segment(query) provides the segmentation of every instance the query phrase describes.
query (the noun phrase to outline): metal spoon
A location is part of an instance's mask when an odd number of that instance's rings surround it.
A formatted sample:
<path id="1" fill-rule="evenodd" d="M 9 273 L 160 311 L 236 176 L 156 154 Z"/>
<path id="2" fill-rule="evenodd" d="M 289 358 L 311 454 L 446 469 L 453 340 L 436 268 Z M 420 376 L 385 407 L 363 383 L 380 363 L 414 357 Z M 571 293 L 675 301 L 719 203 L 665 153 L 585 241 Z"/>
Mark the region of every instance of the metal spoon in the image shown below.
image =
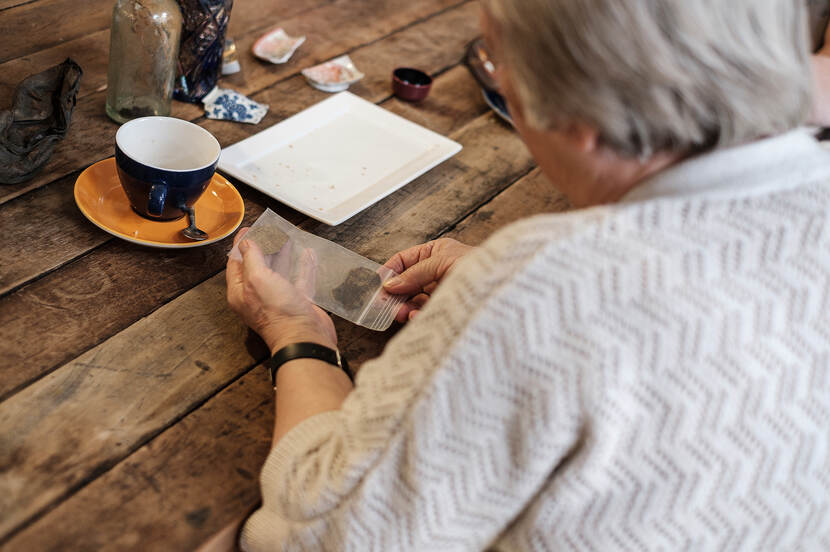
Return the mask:
<path id="1" fill-rule="evenodd" d="M 189 221 L 189 226 L 181 231 L 186 238 L 196 241 L 201 241 L 208 238 L 208 234 L 196 227 L 195 211 L 193 207 L 181 206 L 180 208 L 187 213 Z"/>

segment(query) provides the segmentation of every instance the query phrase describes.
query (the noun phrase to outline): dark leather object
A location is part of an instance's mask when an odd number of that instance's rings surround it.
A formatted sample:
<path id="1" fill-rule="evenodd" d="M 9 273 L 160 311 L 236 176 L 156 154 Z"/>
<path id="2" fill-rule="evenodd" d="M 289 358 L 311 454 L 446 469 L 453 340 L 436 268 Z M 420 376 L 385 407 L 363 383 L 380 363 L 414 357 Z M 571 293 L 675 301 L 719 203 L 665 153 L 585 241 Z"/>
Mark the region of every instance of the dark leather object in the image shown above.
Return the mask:
<path id="1" fill-rule="evenodd" d="M 17 184 L 30 179 L 48 161 L 56 145 L 66 134 L 75 105 L 82 71 L 79 65 L 69 58 L 63 63 L 24 79 L 15 90 L 12 109 L 0 111 L 0 184 Z"/>

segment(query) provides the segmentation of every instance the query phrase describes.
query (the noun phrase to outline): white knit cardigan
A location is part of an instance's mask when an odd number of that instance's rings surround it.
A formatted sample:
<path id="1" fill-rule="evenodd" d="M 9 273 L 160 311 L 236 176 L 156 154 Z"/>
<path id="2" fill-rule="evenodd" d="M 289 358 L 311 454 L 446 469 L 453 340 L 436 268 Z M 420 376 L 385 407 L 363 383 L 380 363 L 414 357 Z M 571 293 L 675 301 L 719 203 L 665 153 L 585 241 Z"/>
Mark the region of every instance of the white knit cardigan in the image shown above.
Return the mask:
<path id="1" fill-rule="evenodd" d="M 261 473 L 263 505 L 244 525 L 243 550 L 435 551 L 440 550 L 830 550 L 830 155 L 804 131 L 795 132 L 691 159 L 638 186 L 619 204 L 527 219 L 500 231 L 458 266 L 419 315 L 390 342 L 381 357 L 362 366 L 356 387 L 339 410 L 314 416 L 293 429 L 274 447 Z"/>

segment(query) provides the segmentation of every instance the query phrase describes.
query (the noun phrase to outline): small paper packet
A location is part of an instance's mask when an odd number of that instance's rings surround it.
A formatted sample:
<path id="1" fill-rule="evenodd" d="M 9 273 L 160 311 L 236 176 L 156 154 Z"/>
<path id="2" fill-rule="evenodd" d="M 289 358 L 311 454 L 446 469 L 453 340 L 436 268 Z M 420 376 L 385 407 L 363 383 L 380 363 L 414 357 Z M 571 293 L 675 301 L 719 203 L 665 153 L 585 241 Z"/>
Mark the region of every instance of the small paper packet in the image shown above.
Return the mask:
<path id="1" fill-rule="evenodd" d="M 258 39 L 252 47 L 252 51 L 255 56 L 266 61 L 276 64 L 281 64 L 287 62 L 291 57 L 299 46 L 305 42 L 306 36 L 294 37 L 287 35 L 283 28 L 277 28 L 267 33 Z"/>
<path id="2" fill-rule="evenodd" d="M 326 92 L 337 92 L 345 90 L 352 84 L 362 79 L 365 75 L 357 69 L 348 55 L 344 55 L 329 61 L 310 68 L 305 69 L 301 72 L 305 77 L 311 86 Z"/>
<path id="3" fill-rule="evenodd" d="M 258 124 L 266 114 L 269 108 L 268 104 L 260 104 L 233 90 L 215 87 L 202 99 L 205 109 L 205 114 L 209 119 L 228 120 L 252 124 Z"/>
<path id="4" fill-rule="evenodd" d="M 296 288 L 318 306 L 351 322 L 376 331 L 384 331 L 392 324 L 399 309 L 408 296 L 391 295 L 384 290 L 383 283 L 397 274 L 393 271 L 359 255 L 335 243 L 299 229 L 268 208 L 252 226 L 245 238 L 255 242 L 265 254 L 266 262 L 271 269 L 293 284 Z M 230 258 L 240 260 L 241 256 L 236 245 L 229 254 Z"/>

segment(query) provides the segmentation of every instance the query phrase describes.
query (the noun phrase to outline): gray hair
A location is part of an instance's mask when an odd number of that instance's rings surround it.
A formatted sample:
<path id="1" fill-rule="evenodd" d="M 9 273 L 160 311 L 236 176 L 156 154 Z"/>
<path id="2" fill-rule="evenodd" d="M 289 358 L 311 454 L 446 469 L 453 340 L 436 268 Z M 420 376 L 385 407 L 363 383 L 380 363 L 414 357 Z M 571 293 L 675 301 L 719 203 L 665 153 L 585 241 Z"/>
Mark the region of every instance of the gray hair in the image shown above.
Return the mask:
<path id="1" fill-rule="evenodd" d="M 498 30 L 502 60 L 509 66 L 515 91 L 523 105 L 522 115 L 535 129 L 550 129 L 577 120 L 597 128 L 603 144 L 622 155 L 647 157 L 658 151 L 698 151 L 715 147 L 726 147 L 791 129 L 802 123 L 809 112 L 812 88 L 804 0 L 484 0 L 485 8 Z"/>

